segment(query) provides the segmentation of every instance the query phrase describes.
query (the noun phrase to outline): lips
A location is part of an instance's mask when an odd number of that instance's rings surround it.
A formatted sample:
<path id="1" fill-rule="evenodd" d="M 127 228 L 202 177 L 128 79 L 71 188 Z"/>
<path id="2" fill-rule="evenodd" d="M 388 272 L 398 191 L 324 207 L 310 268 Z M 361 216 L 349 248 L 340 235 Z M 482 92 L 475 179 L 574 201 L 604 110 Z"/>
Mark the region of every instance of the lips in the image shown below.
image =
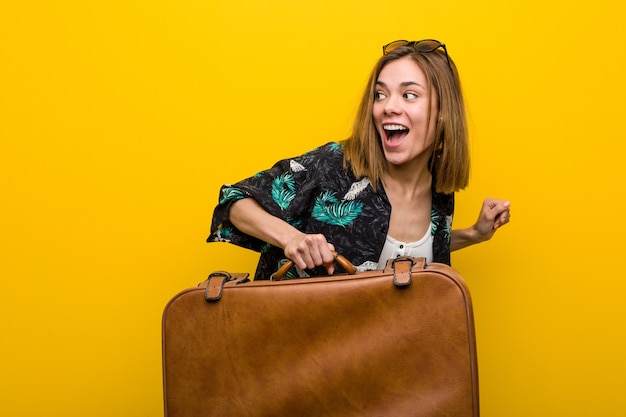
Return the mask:
<path id="1" fill-rule="evenodd" d="M 383 138 L 386 145 L 390 147 L 399 146 L 403 141 L 406 137 L 410 130 L 406 126 L 399 124 L 385 124 L 382 126 L 384 134 Z"/>

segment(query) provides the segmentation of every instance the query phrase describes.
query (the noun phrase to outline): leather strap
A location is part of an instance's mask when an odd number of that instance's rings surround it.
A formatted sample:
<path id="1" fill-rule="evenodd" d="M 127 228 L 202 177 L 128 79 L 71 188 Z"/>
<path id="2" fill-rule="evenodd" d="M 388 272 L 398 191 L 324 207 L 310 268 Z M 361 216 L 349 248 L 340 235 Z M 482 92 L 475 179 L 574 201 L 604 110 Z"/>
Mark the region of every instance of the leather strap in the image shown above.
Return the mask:
<path id="1" fill-rule="evenodd" d="M 391 266 L 394 273 L 393 283 L 398 287 L 404 287 L 410 285 L 412 281 L 412 270 L 424 269 L 426 264 L 426 258 L 398 257 L 391 261 Z"/>
<path id="2" fill-rule="evenodd" d="M 231 274 L 225 271 L 217 271 L 210 274 L 208 278 L 205 295 L 205 299 L 208 301 L 216 301 L 220 299 L 222 295 L 223 287 L 225 283 L 234 279 Z"/>
<path id="3" fill-rule="evenodd" d="M 395 258 L 392 264 L 394 273 L 393 278 L 394 284 L 398 287 L 402 287 L 410 285 L 412 278 L 411 270 L 413 266 L 413 260 L 410 258 Z"/>

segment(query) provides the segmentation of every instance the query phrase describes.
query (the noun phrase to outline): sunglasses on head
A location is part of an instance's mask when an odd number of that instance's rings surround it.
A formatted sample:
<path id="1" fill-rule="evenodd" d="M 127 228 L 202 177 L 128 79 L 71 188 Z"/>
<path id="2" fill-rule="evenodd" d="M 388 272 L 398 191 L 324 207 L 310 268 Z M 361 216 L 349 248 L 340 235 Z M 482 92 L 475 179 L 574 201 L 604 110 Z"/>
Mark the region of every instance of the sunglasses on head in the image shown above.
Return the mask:
<path id="1" fill-rule="evenodd" d="M 445 54 L 447 62 L 450 68 L 452 68 L 450 62 L 445 44 L 433 39 L 424 39 L 426 40 L 413 41 L 401 40 L 397 40 L 389 43 L 383 46 L 383 56 L 400 47 L 405 46 L 413 47 L 417 52 L 424 53 L 429 53 L 434 51 L 440 48 L 442 48 Z"/>

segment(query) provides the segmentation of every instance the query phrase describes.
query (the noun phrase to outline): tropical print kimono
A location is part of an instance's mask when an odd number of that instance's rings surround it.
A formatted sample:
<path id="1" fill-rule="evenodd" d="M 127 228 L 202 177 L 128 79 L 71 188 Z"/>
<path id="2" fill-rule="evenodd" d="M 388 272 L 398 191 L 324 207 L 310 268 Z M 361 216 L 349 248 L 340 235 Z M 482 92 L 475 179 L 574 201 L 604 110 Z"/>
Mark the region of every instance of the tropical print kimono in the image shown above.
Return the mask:
<path id="1" fill-rule="evenodd" d="M 286 260 L 283 250 L 239 231 L 228 219 L 229 210 L 233 202 L 243 198 L 254 198 L 266 211 L 284 220 L 304 233 L 322 233 L 335 247 L 336 251 L 346 257 L 360 270 L 375 270 L 387 235 L 391 210 L 391 205 L 381 185 L 375 193 L 368 178 L 356 178 L 349 166 L 345 168 L 341 143 L 331 142 L 301 156 L 277 162 L 272 168 L 232 185 L 225 185 L 220 189 L 219 202 L 214 212 L 210 235 L 206 242 L 227 242 L 260 252 L 260 258 L 254 279 L 268 279 Z M 450 253 L 449 248 L 455 195 L 436 193 L 433 188 L 432 209 L 433 261 L 450 264 Z M 284 278 L 308 277 L 328 274 L 323 267 L 304 271 L 294 267 Z M 343 272 L 338 265 L 335 273 Z"/>

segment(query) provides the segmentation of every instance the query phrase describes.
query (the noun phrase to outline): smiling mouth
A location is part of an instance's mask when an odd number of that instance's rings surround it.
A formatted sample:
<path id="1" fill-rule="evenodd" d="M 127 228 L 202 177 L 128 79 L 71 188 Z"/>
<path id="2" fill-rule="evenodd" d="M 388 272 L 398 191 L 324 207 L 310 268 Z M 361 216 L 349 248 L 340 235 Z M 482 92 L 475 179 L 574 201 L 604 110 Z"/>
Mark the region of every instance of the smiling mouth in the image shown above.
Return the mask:
<path id="1" fill-rule="evenodd" d="M 397 124 L 390 124 L 382 126 L 385 133 L 385 140 L 390 143 L 397 142 L 401 140 L 408 134 L 409 130 L 407 127 Z"/>

